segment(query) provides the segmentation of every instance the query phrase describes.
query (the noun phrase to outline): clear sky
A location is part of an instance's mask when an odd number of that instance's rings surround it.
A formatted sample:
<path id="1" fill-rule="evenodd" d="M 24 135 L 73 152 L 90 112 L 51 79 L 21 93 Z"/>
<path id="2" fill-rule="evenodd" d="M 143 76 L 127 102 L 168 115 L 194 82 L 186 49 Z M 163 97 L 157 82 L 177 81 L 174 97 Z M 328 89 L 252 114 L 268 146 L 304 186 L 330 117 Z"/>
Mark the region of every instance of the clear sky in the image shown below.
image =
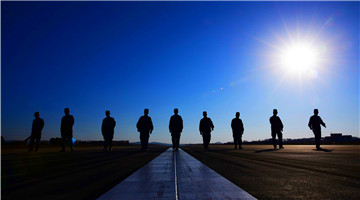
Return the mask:
<path id="1" fill-rule="evenodd" d="M 115 140 L 139 141 L 139 134 L 135 128 L 137 120 L 143 113 L 143 108 L 149 108 L 154 125 L 154 131 L 149 142 L 171 142 L 168 124 L 174 108 L 178 108 L 185 123 L 181 139 L 181 143 L 197 143 L 202 142 L 198 127 L 203 111 L 207 111 L 215 126 L 211 142 L 232 142 L 231 119 L 235 117 L 235 112 L 239 111 L 245 127 L 244 140 L 254 140 L 270 138 L 269 118 L 276 107 L 284 124 L 284 138 L 301 138 L 314 136 L 307 124 L 314 108 L 319 108 L 319 114 L 327 125 L 322 136 L 337 132 L 359 136 L 359 2 L 1 2 L 1 134 L 6 139 L 24 139 L 30 135 L 33 113 L 38 111 L 45 122 L 42 138 L 60 137 L 60 123 L 64 108 L 68 106 L 75 119 L 74 138 L 82 140 L 102 140 L 100 129 L 106 110 L 110 110 L 117 123 L 115 130 Z"/>

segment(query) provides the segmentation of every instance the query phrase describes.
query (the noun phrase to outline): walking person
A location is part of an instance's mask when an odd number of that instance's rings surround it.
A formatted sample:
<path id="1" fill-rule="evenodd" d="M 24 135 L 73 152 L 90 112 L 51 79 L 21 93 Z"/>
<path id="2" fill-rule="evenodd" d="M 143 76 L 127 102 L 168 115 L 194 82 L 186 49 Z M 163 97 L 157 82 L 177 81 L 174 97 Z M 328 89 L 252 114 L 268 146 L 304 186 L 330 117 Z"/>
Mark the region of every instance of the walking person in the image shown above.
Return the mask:
<path id="1" fill-rule="evenodd" d="M 114 134 L 114 129 L 116 125 L 116 120 L 115 122 L 114 118 L 110 117 L 110 111 L 108 110 L 104 113 L 106 114 L 106 118 L 103 119 L 102 125 L 101 127 L 102 133 L 104 140 L 104 151 L 112 151 L 112 146 Z M 110 147 L 109 148 L 109 149 L 106 148 Z"/>
<path id="2" fill-rule="evenodd" d="M 171 116 L 169 124 L 169 130 L 171 134 L 173 147 L 173 150 L 178 151 L 180 139 L 180 136 L 183 129 L 183 121 L 181 116 L 179 115 L 178 114 L 178 110 L 176 107 L 174 110 L 174 115 Z"/>
<path id="3" fill-rule="evenodd" d="M 322 120 L 320 116 L 318 116 L 318 109 L 314 109 L 314 115 L 310 117 L 310 119 L 308 125 L 309 127 L 313 132 L 315 136 L 315 142 L 316 148 L 317 150 L 321 150 L 320 146 L 321 134 L 321 127 L 320 125 L 324 126 L 326 129 L 326 126 L 324 122 Z"/>
<path id="4" fill-rule="evenodd" d="M 62 146 L 62 150 L 59 152 L 65 152 L 65 144 L 68 143 L 70 144 L 70 149 L 72 153 L 73 151 L 73 143 L 72 145 L 73 132 L 74 118 L 71 114 L 70 116 L 70 112 L 69 108 L 65 108 L 64 110 L 65 116 L 62 117 L 61 124 L 61 128 Z"/>
<path id="5" fill-rule="evenodd" d="M 272 140 L 274 148 L 275 150 L 277 146 L 276 143 L 276 135 L 278 136 L 279 142 L 279 149 L 283 149 L 284 148 L 283 145 L 282 136 L 283 138 L 282 130 L 283 132 L 283 125 L 281 119 L 277 116 L 278 112 L 277 109 L 273 109 L 273 115 L 274 116 L 270 117 L 271 131 Z"/>
<path id="6" fill-rule="evenodd" d="M 232 120 L 231 125 L 232 130 L 233 134 L 235 149 L 237 149 L 237 145 L 239 145 L 239 149 L 242 149 L 242 137 L 244 130 L 243 122 L 242 121 L 239 117 L 240 117 L 240 113 L 238 112 L 236 112 L 236 117 Z"/>
<path id="7" fill-rule="evenodd" d="M 204 150 L 208 150 L 210 148 L 208 147 L 211 139 L 211 131 L 215 130 L 214 129 L 214 126 L 210 118 L 207 117 L 207 113 L 205 110 L 203 113 L 203 117 L 200 121 L 199 128 L 200 134 L 201 134 L 203 138 L 203 142 Z"/>
<path id="8" fill-rule="evenodd" d="M 44 120 L 40 118 L 40 116 L 39 112 L 35 112 L 34 115 L 35 119 L 33 121 L 32 126 L 32 130 L 30 138 L 29 151 L 29 152 L 33 151 L 33 148 L 35 142 L 35 152 L 37 152 L 38 151 L 41 137 L 42 130 L 44 126 Z"/>
<path id="9" fill-rule="evenodd" d="M 144 115 L 140 117 L 136 126 L 139 133 L 140 131 L 140 135 L 141 147 L 142 145 L 141 151 L 148 151 L 148 143 L 151 132 L 152 134 L 153 128 L 153 124 L 151 119 L 148 115 L 149 113 L 149 109 L 144 109 Z"/>

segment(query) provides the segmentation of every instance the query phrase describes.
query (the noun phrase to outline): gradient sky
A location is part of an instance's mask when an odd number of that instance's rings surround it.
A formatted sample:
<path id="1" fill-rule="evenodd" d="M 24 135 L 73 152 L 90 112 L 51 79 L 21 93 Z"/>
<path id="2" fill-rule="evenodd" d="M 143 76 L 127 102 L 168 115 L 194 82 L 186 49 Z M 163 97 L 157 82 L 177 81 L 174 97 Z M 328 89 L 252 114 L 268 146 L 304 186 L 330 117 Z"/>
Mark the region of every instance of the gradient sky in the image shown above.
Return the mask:
<path id="1" fill-rule="evenodd" d="M 245 127 L 244 140 L 254 140 L 270 138 L 269 118 L 276 107 L 284 124 L 284 138 L 301 138 L 314 136 L 306 125 L 315 108 L 319 108 L 319 114 L 327 125 L 323 132 L 324 137 L 335 131 L 359 137 L 359 2 L 1 2 L 1 133 L 5 140 L 24 139 L 30 135 L 34 111 L 38 111 L 45 122 L 42 138 L 60 137 L 60 123 L 64 108 L 68 106 L 75 119 L 74 138 L 82 140 L 102 140 L 100 129 L 106 110 L 110 110 L 117 123 L 115 130 L 115 140 L 139 141 L 139 134 L 135 127 L 137 120 L 143 113 L 143 108 L 149 108 L 154 125 L 154 131 L 149 142 L 171 142 L 168 127 L 169 120 L 176 106 L 185 123 L 181 143 L 199 143 L 203 141 L 197 128 L 203 111 L 207 111 L 215 126 L 211 142 L 222 142 L 233 141 L 230 123 L 236 112 L 240 112 Z M 296 41 L 309 43 L 321 50 L 320 61 L 310 75 L 288 74 L 286 70 L 279 66 L 279 56 L 286 46 Z"/>

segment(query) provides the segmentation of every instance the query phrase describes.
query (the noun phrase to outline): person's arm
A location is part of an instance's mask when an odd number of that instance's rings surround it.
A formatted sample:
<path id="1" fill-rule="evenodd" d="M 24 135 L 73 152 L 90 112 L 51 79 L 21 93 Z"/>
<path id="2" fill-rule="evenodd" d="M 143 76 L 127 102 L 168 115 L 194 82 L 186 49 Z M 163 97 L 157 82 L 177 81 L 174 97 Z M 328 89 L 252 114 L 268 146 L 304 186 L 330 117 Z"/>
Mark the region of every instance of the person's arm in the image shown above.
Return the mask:
<path id="1" fill-rule="evenodd" d="M 321 125 L 325 127 L 326 129 L 326 125 L 325 124 L 320 117 L 319 117 Z"/>
<path id="2" fill-rule="evenodd" d="M 116 122 L 113 118 L 113 126 L 115 129 L 116 123 Z"/>
<path id="3" fill-rule="evenodd" d="M 171 134 L 172 130 L 173 116 L 172 118 L 171 116 L 169 123 L 169 131 Z"/>
<path id="4" fill-rule="evenodd" d="M 312 131 L 312 117 L 310 117 L 308 125 L 308 126 Z"/>
<path id="5" fill-rule="evenodd" d="M 180 132 L 182 132 L 183 128 L 183 121 L 181 117 L 180 118 Z"/>
<path id="6" fill-rule="evenodd" d="M 279 119 L 281 130 L 282 131 L 283 131 L 283 127 L 284 127 L 282 122 L 280 118 Z"/>
<path id="7" fill-rule="evenodd" d="M 40 130 L 41 132 L 44 126 L 44 121 L 45 120 L 41 119 L 41 126 Z"/>
<path id="8" fill-rule="evenodd" d="M 105 119 L 103 119 L 101 127 L 101 131 L 103 135 L 104 133 L 104 123 Z"/>
<path id="9" fill-rule="evenodd" d="M 199 126 L 199 130 L 201 136 L 202 134 L 202 120 L 200 120 Z"/>
<path id="10" fill-rule="evenodd" d="M 153 125 L 151 118 L 149 116 L 150 122 L 150 134 L 151 134 L 154 128 Z"/>
<path id="11" fill-rule="evenodd" d="M 241 129 L 241 133 L 245 132 L 244 131 L 244 128 L 242 120 L 240 118 Z"/>
<path id="12" fill-rule="evenodd" d="M 212 121 L 209 117 L 211 128 L 213 130 L 214 130 L 214 126 Z"/>
<path id="13" fill-rule="evenodd" d="M 71 116 L 72 120 L 71 122 L 71 126 L 73 126 L 75 121 L 73 116 Z"/>

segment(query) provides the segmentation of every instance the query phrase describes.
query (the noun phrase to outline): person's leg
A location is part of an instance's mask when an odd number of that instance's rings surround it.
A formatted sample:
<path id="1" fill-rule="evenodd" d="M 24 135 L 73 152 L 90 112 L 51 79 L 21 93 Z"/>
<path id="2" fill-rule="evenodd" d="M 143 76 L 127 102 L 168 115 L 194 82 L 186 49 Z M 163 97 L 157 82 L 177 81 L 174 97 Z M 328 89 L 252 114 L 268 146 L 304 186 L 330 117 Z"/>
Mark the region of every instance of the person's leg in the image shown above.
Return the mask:
<path id="1" fill-rule="evenodd" d="M 70 144 L 70 149 L 72 153 L 73 151 L 73 145 L 72 136 L 70 136 L 69 135 L 68 140 Z"/>
<path id="2" fill-rule="evenodd" d="M 207 133 L 206 147 L 207 151 L 209 149 L 209 145 L 211 138 L 211 137 L 210 133 Z"/>
<path id="3" fill-rule="evenodd" d="M 109 144 L 109 151 L 112 151 L 113 137 L 112 135 L 109 139 L 108 146 Z"/>
<path id="4" fill-rule="evenodd" d="M 175 149 L 178 150 L 179 146 L 180 133 L 176 133 L 174 134 L 175 140 Z"/>
<path id="5" fill-rule="evenodd" d="M 40 133 L 39 135 L 36 136 L 35 141 L 35 146 L 36 144 L 35 148 L 36 153 L 37 152 L 39 148 L 41 137 Z"/>
<path id="6" fill-rule="evenodd" d="M 148 149 L 149 137 L 149 133 L 147 133 L 145 137 L 145 151 L 149 150 Z"/>
<path id="7" fill-rule="evenodd" d="M 64 136 L 61 137 L 62 141 L 61 144 L 62 148 L 61 152 L 65 152 L 65 151 L 66 137 Z"/>
<path id="8" fill-rule="evenodd" d="M 175 137 L 174 133 L 171 133 L 172 141 L 172 148 L 175 149 Z"/>
<path id="9" fill-rule="evenodd" d="M 240 134 L 238 139 L 239 149 L 242 149 L 242 135 Z"/>
<path id="10" fill-rule="evenodd" d="M 315 144 L 317 149 L 320 149 L 320 142 L 321 136 L 318 131 L 314 131 L 315 139 Z"/>
<path id="11" fill-rule="evenodd" d="M 281 130 L 280 132 L 279 130 L 277 133 L 279 141 L 279 148 L 283 148 L 282 134 Z"/>
<path id="12" fill-rule="evenodd" d="M 29 150 L 30 151 L 28 152 L 33 151 L 33 147 L 35 138 L 33 134 L 30 136 Z"/>
<path id="13" fill-rule="evenodd" d="M 140 133 L 141 148 L 141 151 L 144 151 L 145 149 L 145 142 L 144 133 Z"/>
<path id="14" fill-rule="evenodd" d="M 203 140 L 203 145 L 205 151 L 206 149 L 206 137 L 205 133 L 202 134 Z"/>
<path id="15" fill-rule="evenodd" d="M 237 149 L 238 139 L 237 140 L 237 136 L 234 132 L 233 134 L 234 144 L 234 149 Z"/>
<path id="16" fill-rule="evenodd" d="M 108 146 L 108 140 L 106 136 L 104 136 L 104 151 L 106 151 Z"/>
<path id="17" fill-rule="evenodd" d="M 275 150 L 276 148 L 276 132 L 273 131 L 271 134 L 272 136 L 272 140 L 274 148 Z"/>

